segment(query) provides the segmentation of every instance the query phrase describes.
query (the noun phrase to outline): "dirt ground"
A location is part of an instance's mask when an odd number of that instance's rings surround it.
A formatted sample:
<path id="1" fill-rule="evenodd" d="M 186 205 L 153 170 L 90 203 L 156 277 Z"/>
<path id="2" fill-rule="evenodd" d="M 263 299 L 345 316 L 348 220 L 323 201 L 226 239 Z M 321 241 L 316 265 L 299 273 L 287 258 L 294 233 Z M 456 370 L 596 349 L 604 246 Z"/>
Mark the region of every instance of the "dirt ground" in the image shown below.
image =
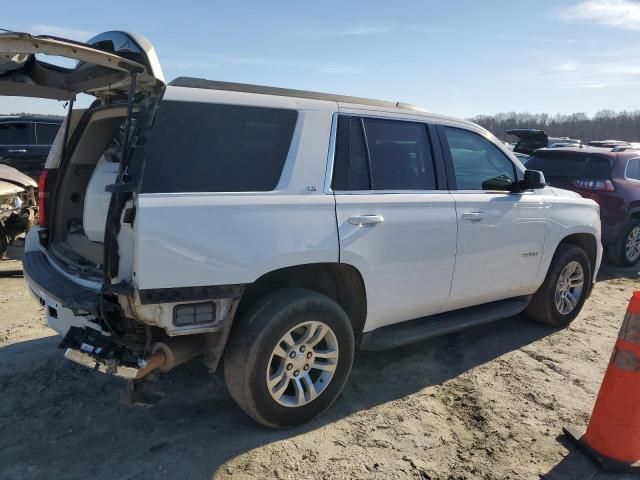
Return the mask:
<path id="1" fill-rule="evenodd" d="M 130 408 L 117 404 L 121 382 L 66 362 L 57 346 L 59 338 L 43 324 L 41 308 L 31 299 L 21 276 L 5 276 L 8 270 L 21 268 L 18 260 L 0 262 L 0 326 L 0 479 L 46 478 L 137 479 L 281 478 L 332 479 L 361 478 L 481 479 L 534 478 L 565 479 L 623 479 L 630 475 L 603 475 L 561 435 L 563 425 L 586 424 L 632 290 L 640 288 L 640 271 L 605 268 L 580 317 L 567 330 L 555 331 L 532 323 L 522 316 L 385 353 L 359 353 L 345 391 L 331 409 L 311 424 L 288 431 L 271 431 L 254 424 L 233 404 L 220 373 L 209 375 L 200 364 L 188 364 L 158 379 L 152 386 L 164 399 L 152 409 Z"/>

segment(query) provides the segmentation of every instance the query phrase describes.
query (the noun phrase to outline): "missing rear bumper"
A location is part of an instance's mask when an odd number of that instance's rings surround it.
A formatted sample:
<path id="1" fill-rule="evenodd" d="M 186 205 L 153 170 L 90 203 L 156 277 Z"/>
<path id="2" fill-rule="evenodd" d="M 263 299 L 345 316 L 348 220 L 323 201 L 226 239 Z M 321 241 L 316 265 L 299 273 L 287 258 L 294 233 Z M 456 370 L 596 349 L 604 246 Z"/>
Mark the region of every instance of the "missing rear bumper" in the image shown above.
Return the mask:
<path id="1" fill-rule="evenodd" d="M 65 349 L 64 357 L 69 360 L 98 372 L 116 376 L 127 380 L 140 379 L 155 369 L 165 365 L 166 358 L 164 352 L 159 352 L 147 358 L 143 358 L 128 348 L 116 343 L 108 337 L 94 330 L 75 327 L 71 327 L 58 347 Z"/>
<path id="2" fill-rule="evenodd" d="M 118 364 L 115 361 L 101 360 L 81 351 L 68 348 L 65 352 L 64 357 L 73 362 L 104 374 L 108 374 L 128 380 L 135 380 L 143 378 L 150 372 L 147 361 L 141 359 L 139 365 L 135 367 Z"/>

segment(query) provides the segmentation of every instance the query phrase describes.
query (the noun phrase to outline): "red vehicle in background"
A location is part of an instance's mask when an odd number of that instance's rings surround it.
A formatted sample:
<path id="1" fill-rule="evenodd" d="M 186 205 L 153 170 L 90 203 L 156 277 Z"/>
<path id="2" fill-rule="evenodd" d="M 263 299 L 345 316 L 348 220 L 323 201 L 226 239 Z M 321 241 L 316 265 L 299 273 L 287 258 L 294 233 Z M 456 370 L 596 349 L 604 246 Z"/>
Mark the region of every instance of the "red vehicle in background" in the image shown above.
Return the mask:
<path id="1" fill-rule="evenodd" d="M 600 205 L 602 226 L 602 243 L 605 248 L 609 261 L 619 266 L 628 267 L 635 265 L 640 261 L 640 149 L 624 146 L 620 146 L 612 148 L 570 146 L 555 148 L 544 148 L 534 151 L 526 164 L 527 169 L 539 170 L 543 172 L 549 185 L 575 191 L 584 197 L 593 199 Z"/>

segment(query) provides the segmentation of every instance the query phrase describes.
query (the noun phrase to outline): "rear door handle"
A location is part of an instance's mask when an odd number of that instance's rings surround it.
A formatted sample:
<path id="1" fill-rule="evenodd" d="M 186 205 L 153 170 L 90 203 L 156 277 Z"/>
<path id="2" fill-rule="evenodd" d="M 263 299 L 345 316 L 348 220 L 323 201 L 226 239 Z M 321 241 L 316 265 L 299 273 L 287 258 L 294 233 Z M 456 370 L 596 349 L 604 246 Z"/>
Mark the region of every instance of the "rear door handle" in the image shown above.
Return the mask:
<path id="1" fill-rule="evenodd" d="M 383 216 L 377 215 L 363 215 L 359 216 L 354 216 L 349 218 L 348 221 L 350 224 L 360 226 L 371 225 L 375 224 L 382 223 L 384 220 Z"/>
<path id="2" fill-rule="evenodd" d="M 8 153 L 27 153 L 27 149 L 21 148 L 23 149 L 7 149 Z"/>
<path id="3" fill-rule="evenodd" d="M 485 219 L 487 215 L 486 214 L 485 212 L 466 212 L 462 214 L 462 218 L 465 220 L 476 221 Z"/>

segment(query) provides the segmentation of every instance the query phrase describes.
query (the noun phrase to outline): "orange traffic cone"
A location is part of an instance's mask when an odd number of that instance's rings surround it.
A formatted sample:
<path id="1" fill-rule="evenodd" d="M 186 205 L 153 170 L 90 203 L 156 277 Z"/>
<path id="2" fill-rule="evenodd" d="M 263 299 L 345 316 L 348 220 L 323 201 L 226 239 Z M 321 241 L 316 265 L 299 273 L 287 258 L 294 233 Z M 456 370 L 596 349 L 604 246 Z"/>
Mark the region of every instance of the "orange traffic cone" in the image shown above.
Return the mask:
<path id="1" fill-rule="evenodd" d="M 581 427 L 567 427 L 563 430 L 569 437 L 605 470 L 614 471 L 640 471 L 640 290 L 633 294 L 629 303 L 626 315 L 617 340 L 587 428 Z"/>

